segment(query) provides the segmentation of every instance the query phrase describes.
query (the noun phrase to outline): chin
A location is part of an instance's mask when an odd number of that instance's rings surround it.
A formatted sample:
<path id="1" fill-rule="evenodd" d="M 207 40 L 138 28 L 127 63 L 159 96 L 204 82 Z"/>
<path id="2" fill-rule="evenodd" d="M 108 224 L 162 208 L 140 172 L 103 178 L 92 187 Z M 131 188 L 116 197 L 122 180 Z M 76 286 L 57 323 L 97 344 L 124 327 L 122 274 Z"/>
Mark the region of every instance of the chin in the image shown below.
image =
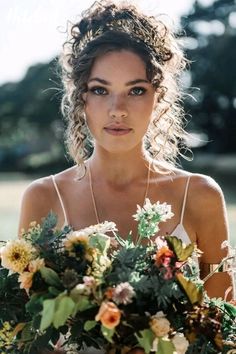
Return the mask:
<path id="1" fill-rule="evenodd" d="M 137 152 L 138 148 L 139 149 L 141 153 L 142 149 L 142 144 L 138 143 L 140 144 L 111 144 L 95 146 L 95 148 L 100 149 L 106 152 L 106 153 L 115 154 L 126 154 L 132 152 Z"/>

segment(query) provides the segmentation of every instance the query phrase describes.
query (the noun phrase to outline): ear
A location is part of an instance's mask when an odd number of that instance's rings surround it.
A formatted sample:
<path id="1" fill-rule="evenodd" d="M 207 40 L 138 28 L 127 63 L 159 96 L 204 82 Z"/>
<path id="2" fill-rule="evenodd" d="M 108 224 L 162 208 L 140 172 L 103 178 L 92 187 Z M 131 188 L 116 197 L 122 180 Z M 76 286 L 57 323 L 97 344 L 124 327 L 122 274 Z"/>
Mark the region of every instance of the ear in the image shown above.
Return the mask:
<path id="1" fill-rule="evenodd" d="M 83 92 L 85 93 L 82 93 L 82 98 L 85 104 L 86 104 L 87 96 L 87 92 Z"/>

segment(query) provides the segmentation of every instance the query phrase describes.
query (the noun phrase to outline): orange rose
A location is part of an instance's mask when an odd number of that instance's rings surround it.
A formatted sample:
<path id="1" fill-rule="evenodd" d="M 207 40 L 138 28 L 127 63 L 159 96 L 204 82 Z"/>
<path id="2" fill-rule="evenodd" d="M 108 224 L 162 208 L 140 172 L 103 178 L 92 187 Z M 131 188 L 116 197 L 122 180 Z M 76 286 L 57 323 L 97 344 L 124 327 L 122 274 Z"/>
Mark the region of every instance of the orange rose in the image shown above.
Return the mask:
<path id="1" fill-rule="evenodd" d="M 161 265 L 168 266 L 170 263 L 172 257 L 174 257 L 174 255 L 173 251 L 172 251 L 166 246 L 162 246 L 157 252 L 155 256 L 155 262 L 157 265 Z"/>
<path id="2" fill-rule="evenodd" d="M 95 318 L 96 321 L 101 321 L 102 325 L 107 328 L 109 329 L 113 329 L 114 328 L 120 323 L 121 313 L 117 306 L 112 302 L 107 302 L 103 301 L 101 305 L 98 313 Z"/>

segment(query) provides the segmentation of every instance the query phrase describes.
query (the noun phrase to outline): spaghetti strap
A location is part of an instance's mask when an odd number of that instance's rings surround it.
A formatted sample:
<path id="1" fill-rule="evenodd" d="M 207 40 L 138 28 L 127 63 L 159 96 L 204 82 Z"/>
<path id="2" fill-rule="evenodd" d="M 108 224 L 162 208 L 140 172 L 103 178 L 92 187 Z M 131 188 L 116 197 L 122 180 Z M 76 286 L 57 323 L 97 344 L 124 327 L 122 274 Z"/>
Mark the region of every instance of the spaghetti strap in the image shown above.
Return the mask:
<path id="1" fill-rule="evenodd" d="M 68 225 L 68 221 L 66 212 L 62 197 L 59 190 L 56 182 L 55 177 L 56 176 L 52 175 L 51 176 L 53 183 L 54 186 L 57 193 L 63 213 L 64 217 L 64 224 L 67 225 Z"/>
<path id="2" fill-rule="evenodd" d="M 188 191 L 189 184 L 190 180 L 190 175 L 189 175 L 186 182 L 184 195 L 182 207 L 180 220 L 180 224 L 183 224 L 184 213 L 185 211 L 186 202 Z"/>

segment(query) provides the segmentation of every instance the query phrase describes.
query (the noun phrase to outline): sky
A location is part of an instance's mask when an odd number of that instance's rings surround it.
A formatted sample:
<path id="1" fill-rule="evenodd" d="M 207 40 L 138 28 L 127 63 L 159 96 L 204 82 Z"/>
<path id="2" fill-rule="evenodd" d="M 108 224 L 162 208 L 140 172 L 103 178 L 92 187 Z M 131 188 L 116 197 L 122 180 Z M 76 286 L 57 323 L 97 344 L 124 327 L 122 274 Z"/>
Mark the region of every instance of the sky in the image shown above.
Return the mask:
<path id="1" fill-rule="evenodd" d="M 0 84 L 10 81 L 16 81 L 22 79 L 30 65 L 47 62 L 60 52 L 62 44 L 66 38 L 65 32 L 67 21 L 75 21 L 79 14 L 93 3 L 95 0 L 9 0 L 0 0 L 0 11 L 1 15 L 0 28 Z M 133 0 L 145 13 L 154 15 L 159 13 L 168 15 L 168 20 L 178 25 L 179 16 L 188 13 L 191 9 L 194 0 Z M 212 0 L 201 0 L 206 3 Z"/>

